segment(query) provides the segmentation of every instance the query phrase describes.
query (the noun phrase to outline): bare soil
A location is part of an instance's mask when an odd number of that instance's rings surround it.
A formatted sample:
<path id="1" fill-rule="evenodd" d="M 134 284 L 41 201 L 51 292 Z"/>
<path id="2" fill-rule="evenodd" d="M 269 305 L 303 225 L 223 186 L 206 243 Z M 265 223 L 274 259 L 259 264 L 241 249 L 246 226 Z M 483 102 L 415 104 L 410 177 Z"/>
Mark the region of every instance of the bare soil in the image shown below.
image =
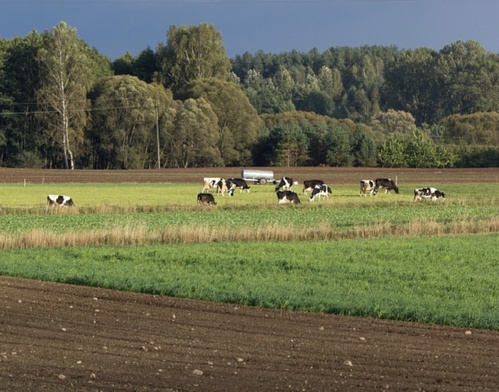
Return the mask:
<path id="1" fill-rule="evenodd" d="M 0 391 L 279 391 L 497 391 L 499 386 L 499 332 L 465 329 L 391 321 L 273 310 L 179 299 L 3 277 L 0 282 Z"/>
<path id="2" fill-rule="evenodd" d="M 53 170 L 0 168 L 0 183 L 52 183 L 194 183 L 202 183 L 203 177 L 241 177 L 242 167 L 227 168 L 162 169 L 109 171 L 83 170 Z M 310 167 L 293 167 L 289 168 L 275 167 L 263 167 L 258 170 L 273 170 L 275 179 L 279 179 L 283 176 L 290 176 L 301 183 L 303 180 L 319 178 L 331 185 L 338 184 L 358 184 L 361 179 L 372 179 L 383 177 L 395 179 L 400 183 L 418 183 L 422 186 L 433 186 L 437 184 L 456 183 L 471 183 L 492 182 L 499 183 L 499 168 L 477 169 L 420 169 L 354 168 Z"/>
<path id="3" fill-rule="evenodd" d="M 392 321 L 265 309 L 188 300 L 5 277 L 0 277 L 0 391 L 332 391 L 499 391 L 499 332 Z M 0 170 L 0 182 L 111 182 L 153 182 L 200 181 L 200 177 L 218 175 L 219 170 L 110 172 L 83 172 L 15 170 Z M 328 169 L 331 180 L 355 182 L 362 178 L 376 177 L 378 172 L 384 176 L 411 176 L 411 182 L 418 181 L 428 183 L 496 181 L 499 173 L 496 169 L 461 171 L 389 171 L 377 169 Z M 309 178 L 325 177 L 326 173 L 299 169 L 290 173 Z M 238 176 L 239 170 L 229 169 L 226 176 Z M 277 176 L 286 174 L 275 170 Z"/>

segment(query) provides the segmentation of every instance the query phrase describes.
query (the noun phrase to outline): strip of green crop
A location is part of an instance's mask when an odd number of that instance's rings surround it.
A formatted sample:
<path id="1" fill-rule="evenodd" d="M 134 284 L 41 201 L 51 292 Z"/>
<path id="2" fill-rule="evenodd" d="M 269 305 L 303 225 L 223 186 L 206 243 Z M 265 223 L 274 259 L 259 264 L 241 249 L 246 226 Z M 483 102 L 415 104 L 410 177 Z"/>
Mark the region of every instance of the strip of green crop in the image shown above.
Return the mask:
<path id="1" fill-rule="evenodd" d="M 499 210 L 496 206 L 484 205 L 436 205 L 432 203 L 408 203 L 398 206 L 355 208 L 349 207 L 329 208 L 320 206 L 310 207 L 277 206 L 260 208 L 175 210 L 161 213 L 69 214 L 0 215 L 0 249 L 69 246 L 120 245 L 138 245 L 180 243 L 186 244 L 219 241 L 301 241 L 355 238 L 371 238 L 490 233 L 499 233 Z"/>
<path id="2" fill-rule="evenodd" d="M 297 208 L 292 206 L 278 206 L 258 208 L 224 209 L 202 208 L 187 210 L 178 209 L 167 212 L 94 214 L 40 214 L 18 215 L 0 215 L 0 233 L 18 233 L 29 230 L 42 229 L 49 232 L 62 233 L 69 231 L 86 231 L 98 229 L 109 229 L 128 226 L 132 227 L 143 226 L 151 230 L 189 226 L 197 227 L 204 226 L 223 229 L 256 228 L 271 224 L 306 228 L 326 223 L 334 226 L 338 229 L 351 227 L 358 224 L 391 223 L 395 225 L 424 220 L 442 223 L 470 219 L 482 219 L 499 216 L 499 205 L 475 205 L 437 204 L 428 202 L 426 203 L 410 203 L 394 206 L 390 205 L 361 207 L 356 205 L 339 207 L 307 206 Z"/>
<path id="3" fill-rule="evenodd" d="M 499 234 L 492 235 L 456 236 L 422 238 L 328 241 L 275 243 L 230 243 L 128 247 L 108 247 L 58 248 L 2 251 L 0 262 L 0 274 L 13 276 L 155 294 L 266 307 L 382 318 L 482 328 L 499 329 L 499 261 L 495 253 Z"/>

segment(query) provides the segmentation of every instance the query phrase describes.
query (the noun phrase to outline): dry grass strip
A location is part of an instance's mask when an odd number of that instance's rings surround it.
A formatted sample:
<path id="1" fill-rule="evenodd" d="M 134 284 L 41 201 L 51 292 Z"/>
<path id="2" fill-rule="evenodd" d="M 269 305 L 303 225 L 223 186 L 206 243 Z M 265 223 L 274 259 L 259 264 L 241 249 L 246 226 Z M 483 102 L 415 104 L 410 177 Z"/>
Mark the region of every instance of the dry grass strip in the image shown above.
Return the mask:
<path id="1" fill-rule="evenodd" d="M 39 229 L 30 230 L 17 234 L 6 234 L 0 235 L 0 249 L 19 249 L 49 247 L 68 247 L 110 245 L 182 244 L 225 242 L 306 241 L 352 239 L 365 239 L 389 237 L 435 236 L 498 233 L 499 229 L 499 217 L 493 217 L 486 219 L 474 220 L 464 219 L 446 223 L 424 220 L 417 220 L 401 225 L 386 222 L 358 225 L 346 230 L 339 230 L 332 224 L 324 222 L 312 227 L 293 227 L 271 224 L 255 229 L 243 228 L 239 229 L 204 226 L 186 226 L 160 230 L 149 230 L 143 225 L 116 227 L 108 230 L 76 231 L 71 231 L 63 233 L 56 233 Z"/>

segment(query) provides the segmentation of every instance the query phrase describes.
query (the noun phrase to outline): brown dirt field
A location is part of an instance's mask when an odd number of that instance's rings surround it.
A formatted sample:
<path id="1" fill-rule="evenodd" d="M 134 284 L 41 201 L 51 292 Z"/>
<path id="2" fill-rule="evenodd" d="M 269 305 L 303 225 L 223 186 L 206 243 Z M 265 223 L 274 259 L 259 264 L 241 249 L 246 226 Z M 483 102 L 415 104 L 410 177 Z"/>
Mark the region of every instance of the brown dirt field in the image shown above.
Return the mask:
<path id="1" fill-rule="evenodd" d="M 0 168 L 0 183 L 60 183 L 123 183 L 127 182 L 136 183 L 202 183 L 202 177 L 240 177 L 242 168 L 231 168 L 174 169 L 128 170 L 121 171 L 63 170 L 17 169 Z M 330 184 L 357 184 L 362 179 L 372 179 L 380 177 L 389 177 L 400 182 L 421 183 L 421 186 L 433 186 L 433 184 L 494 182 L 499 184 L 499 168 L 477 169 L 394 169 L 372 168 L 342 168 L 320 167 L 301 167 L 283 168 L 265 167 L 258 170 L 272 170 L 276 179 L 285 176 L 290 176 L 299 181 L 315 178 L 319 178 Z"/>
<path id="2" fill-rule="evenodd" d="M 0 391 L 279 391 L 497 391 L 499 384 L 499 332 L 474 330 L 361 318 L 272 310 L 178 299 L 10 278 L 0 278 Z"/>
<path id="3" fill-rule="evenodd" d="M 471 391 L 499 391 L 499 331 L 476 330 L 382 320 L 264 309 L 179 299 L 4 277 L 0 277 L 0 391 L 284 391 Z M 238 176 L 241 169 L 102 172 L 78 171 L 74 172 L 0 169 L 0 182 L 113 182 L 199 182 L 201 177 L 218 175 Z M 288 175 L 322 177 L 331 176 L 331 180 L 353 182 L 378 175 L 405 178 L 426 183 L 498 181 L 499 171 L 495 169 L 461 171 L 356 169 L 299 169 L 291 170 Z M 288 173 L 275 170 L 277 177 Z"/>

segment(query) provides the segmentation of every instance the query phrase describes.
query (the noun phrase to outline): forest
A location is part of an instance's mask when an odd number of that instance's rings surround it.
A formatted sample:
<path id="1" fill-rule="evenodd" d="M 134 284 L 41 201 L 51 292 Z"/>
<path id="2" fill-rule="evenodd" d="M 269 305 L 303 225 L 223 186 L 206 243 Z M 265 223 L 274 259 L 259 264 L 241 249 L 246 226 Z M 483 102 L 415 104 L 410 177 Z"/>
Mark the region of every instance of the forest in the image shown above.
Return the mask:
<path id="1" fill-rule="evenodd" d="M 475 41 L 454 41 L 440 50 L 424 48 L 401 50 L 394 46 L 332 47 L 322 53 L 313 48 L 309 52 L 265 53 L 244 53 L 228 59 L 221 35 L 213 25 L 169 26 L 164 41 L 154 49 L 148 47 L 135 56 L 128 52 L 112 61 L 79 38 L 75 28 L 61 22 L 52 29 L 41 33 L 33 31 L 23 37 L 0 39 L 0 166 L 25 168 L 120 169 L 254 166 L 341 166 L 438 168 L 499 166 L 499 55 L 488 52 Z"/>

